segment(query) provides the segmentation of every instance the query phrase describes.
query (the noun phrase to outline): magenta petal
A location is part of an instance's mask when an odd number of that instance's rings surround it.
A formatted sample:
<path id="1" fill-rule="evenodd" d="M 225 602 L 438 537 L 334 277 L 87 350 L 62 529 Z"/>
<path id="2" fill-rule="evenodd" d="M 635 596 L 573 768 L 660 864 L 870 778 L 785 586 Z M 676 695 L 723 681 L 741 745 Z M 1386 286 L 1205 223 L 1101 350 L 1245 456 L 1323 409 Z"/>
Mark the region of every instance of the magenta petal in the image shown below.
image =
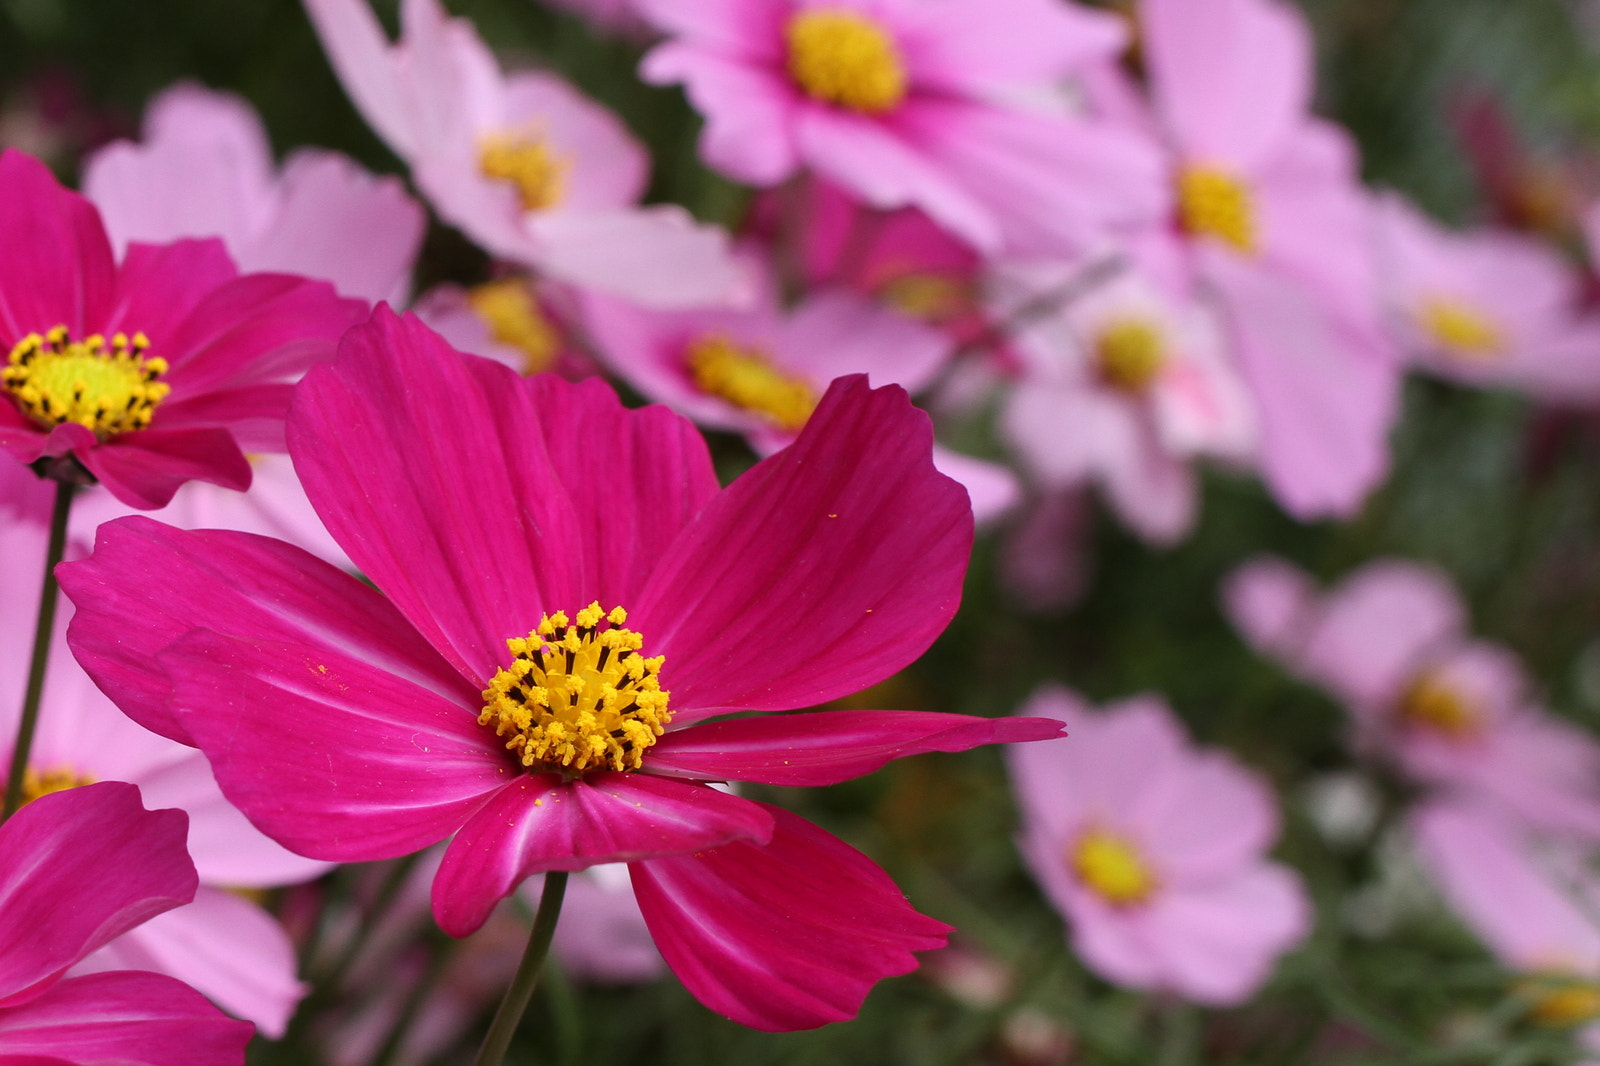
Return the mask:
<path id="1" fill-rule="evenodd" d="M 180 810 L 145 811 L 134 785 L 107 782 L 47 795 L 22 808 L 0 828 L 0 1005 L 16 1002 L 84 956 L 147 919 L 193 899 L 198 881 L 186 849 L 187 815 Z M 1 1036 L 0 1049 L 10 1050 Z"/>
<path id="2" fill-rule="evenodd" d="M 173 682 L 171 709 L 210 761 L 223 794 L 264 833 L 299 855 L 331 861 L 368 861 L 408 854 L 445 838 L 502 785 L 512 770 L 490 731 L 476 723 L 475 707 L 469 708 L 343 652 L 307 644 L 235 640 L 204 629 L 191 631 L 158 656 Z"/>
<path id="3" fill-rule="evenodd" d="M 874 983 L 884 977 L 911 972 L 919 963 L 911 953 L 943 947 L 951 927 L 916 912 L 885 872 L 865 856 L 819 828 L 780 808 L 770 808 L 776 828 L 770 843 L 760 846 L 738 842 L 706 852 L 631 864 L 632 880 L 647 925 L 670 969 L 702 1003 L 744 1025 L 771 1032 L 804 1029 L 854 1017 Z"/>
<path id="4" fill-rule="evenodd" d="M 148 429 L 126 434 L 102 445 L 76 453 L 85 466 L 116 497 L 129 506 L 147 510 L 165 507 L 179 488 L 190 479 L 204 481 L 240 492 L 248 488 L 252 479 L 250 466 L 230 432 L 219 428 L 184 428 L 180 429 Z"/>
<path id="5" fill-rule="evenodd" d="M 83 335 L 102 318 L 111 299 L 116 277 L 111 246 L 97 211 L 86 199 L 61 187 L 42 162 L 18 150 L 0 151 L 0 248 L 7 250 L 0 258 L 0 341 L 7 349 L 25 334 L 65 324 L 75 337 Z"/>
<path id="6" fill-rule="evenodd" d="M 671 691 L 676 724 L 685 725 L 721 708 L 783 710 L 814 705 L 865 688 L 904 667 L 925 651 L 956 611 L 973 535 L 973 518 L 965 489 L 933 468 L 931 424 L 897 386 L 870 390 L 863 375 L 836 380 L 794 443 L 754 467 L 708 505 L 668 550 L 645 590 L 630 625 L 644 634 L 646 652 L 665 655 L 662 684 Z"/>
<path id="7" fill-rule="evenodd" d="M 531 874 L 554 870 L 578 870 L 606 862 L 629 861 L 698 851 L 741 840 L 767 841 L 772 832 L 772 820 L 763 806 L 704 786 L 639 775 L 605 772 L 564 784 L 553 775 L 526 775 L 503 789 L 469 820 L 448 847 L 433 886 L 433 908 L 440 927 L 451 936 L 465 936 L 481 926 L 494 906 Z"/>
<path id="8" fill-rule="evenodd" d="M 368 322 L 352 330 L 340 345 L 338 362 L 309 374 L 297 391 L 288 422 L 290 450 L 309 497 L 331 533 L 361 571 L 383 590 L 416 629 L 480 689 L 509 658 L 505 640 L 528 635 L 544 612 L 581 609 L 599 592 L 582 586 L 586 552 L 572 507 L 552 468 L 534 399 L 535 388 L 498 363 L 460 354 L 413 316 L 398 317 L 381 305 Z"/>
<path id="9" fill-rule="evenodd" d="M 143 331 L 151 341 L 151 355 L 170 358 L 170 344 L 184 320 L 212 290 L 236 277 L 239 272 L 220 239 L 181 240 L 166 244 L 131 243 L 119 269 L 117 300 L 104 321 L 92 323 L 93 328 L 108 335 L 119 330 L 131 335 Z"/>
<path id="10" fill-rule="evenodd" d="M 666 734 L 649 752 L 645 761 L 650 772 L 708 780 L 739 780 L 791 786 L 820 786 L 847 780 L 875 770 L 894 759 L 930 751 L 954 752 L 985 744 L 1044 740 L 1063 735 L 1063 723 L 1049 718 L 982 719 L 967 715 L 909 711 L 845 711 L 841 710 L 743 718 L 713 722 Z"/>
<path id="11" fill-rule="evenodd" d="M 0 1008 L 0 1063 L 61 1060 L 83 1066 L 240 1066 L 255 1026 L 229 1018 L 193 989 L 170 977 L 152 973 L 117 971 L 63 980 L 40 997 L 16 1008 Z"/>
<path id="12" fill-rule="evenodd" d="M 353 577 L 295 547 L 260 536 L 226 531 L 182 531 L 139 516 L 100 525 L 93 556 L 58 568 L 62 588 L 77 607 L 67 638 L 80 664 L 123 711 L 146 728 L 184 743 L 193 743 L 167 706 L 171 684 L 155 659 L 158 652 L 187 631 L 200 626 L 235 637 L 316 643 L 340 649 L 471 706 L 479 692 L 463 683 L 380 594 Z"/>

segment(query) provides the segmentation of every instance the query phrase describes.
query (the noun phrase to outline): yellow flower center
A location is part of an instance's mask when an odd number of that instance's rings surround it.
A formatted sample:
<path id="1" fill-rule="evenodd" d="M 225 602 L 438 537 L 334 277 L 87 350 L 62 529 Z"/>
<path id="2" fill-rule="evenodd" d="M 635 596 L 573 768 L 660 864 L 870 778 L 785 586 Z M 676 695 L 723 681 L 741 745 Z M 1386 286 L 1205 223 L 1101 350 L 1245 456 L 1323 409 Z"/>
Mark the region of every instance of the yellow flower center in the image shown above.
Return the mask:
<path id="1" fill-rule="evenodd" d="M 1219 239 L 1241 253 L 1252 254 L 1257 250 L 1257 217 L 1252 193 L 1242 180 L 1226 170 L 1208 166 L 1189 166 L 1180 171 L 1178 182 L 1179 218 L 1184 229 L 1196 236 L 1206 235 Z"/>
<path id="2" fill-rule="evenodd" d="M 524 355 L 524 374 L 534 374 L 549 369 L 561 349 L 561 333 L 544 315 L 535 296 L 525 281 L 518 278 L 505 278 L 473 287 L 468 293 L 469 304 L 488 329 L 493 341 L 519 349 Z"/>
<path id="3" fill-rule="evenodd" d="M 47 795 L 94 783 L 95 779 L 64 766 L 40 770 L 30 766 L 24 770 L 22 790 L 22 806 Z"/>
<path id="4" fill-rule="evenodd" d="M 1453 739 L 1465 739 L 1477 733 L 1481 725 L 1481 714 L 1474 701 L 1438 674 L 1432 671 L 1423 673 L 1414 680 L 1401 698 L 1400 715 L 1405 721 L 1438 731 Z"/>
<path id="5" fill-rule="evenodd" d="M 1451 353 L 1469 361 L 1485 361 L 1500 356 L 1504 351 L 1504 340 L 1500 331 L 1492 321 L 1469 305 L 1446 298 L 1432 298 L 1422 302 L 1416 312 L 1422 328 L 1439 344 Z"/>
<path id="6" fill-rule="evenodd" d="M 905 96 L 907 76 L 900 53 L 892 37 L 884 28 L 863 15 L 845 9 L 821 8 L 795 14 L 786 25 L 789 72 L 797 84 L 814 99 L 867 114 L 880 114 L 895 108 Z"/>
<path id="7" fill-rule="evenodd" d="M 479 145 L 479 164 L 482 172 L 487 178 L 510 182 L 517 189 L 523 209 L 533 211 L 551 208 L 563 198 L 570 161 L 552 150 L 543 138 L 525 133 L 494 133 L 481 138 Z"/>
<path id="8" fill-rule="evenodd" d="M 47 429 L 68 422 L 82 424 L 102 439 L 147 427 L 157 406 L 171 388 L 157 379 L 169 369 L 165 359 L 144 356 L 150 342 L 142 332 L 130 338 L 120 332 L 114 335 L 109 346 L 99 333 L 74 343 L 66 326 L 57 326 L 44 335 L 28 334 L 12 348 L 0 379 L 25 413 Z"/>
<path id="9" fill-rule="evenodd" d="M 484 707 L 478 720 L 480 725 L 495 724 L 497 736 L 508 737 L 505 747 L 517 755 L 523 766 L 575 775 L 591 769 L 637 770 L 645 753 L 670 720 L 669 693 L 660 688 L 658 676 L 665 657 L 643 658 L 641 634 L 621 627 L 628 615 L 620 606 L 607 612 L 595 601 L 570 620 L 564 611 L 545 616 L 527 638 L 508 638 L 507 645 L 514 659 L 497 673 L 483 692 Z"/>
<path id="10" fill-rule="evenodd" d="M 1161 372 L 1167 361 L 1165 339 L 1157 324 L 1145 318 L 1131 317 L 1114 321 L 1101 331 L 1095 342 L 1095 359 L 1101 379 L 1110 386 L 1132 393 L 1143 392 Z"/>
<path id="11" fill-rule="evenodd" d="M 1143 858 L 1133 844 L 1117 834 L 1102 829 L 1091 829 L 1083 834 L 1072 848 L 1069 857 L 1071 867 L 1080 880 L 1109 903 L 1120 906 L 1143 902 L 1155 889 L 1155 878 Z"/>
<path id="12" fill-rule="evenodd" d="M 767 357 L 757 351 L 739 347 L 723 335 L 708 335 L 688 345 L 685 358 L 690 375 L 697 388 L 765 418 L 784 430 L 794 432 L 803 427 L 818 403 L 815 391 L 802 379 L 790 376 L 775 368 Z"/>
<path id="13" fill-rule="evenodd" d="M 1600 1018 L 1600 984 L 1563 973 L 1548 973 L 1537 975 L 1518 982 L 1517 990 L 1531 1001 L 1529 1016 L 1537 1023 L 1552 1027 L 1566 1028 L 1587 1024 Z"/>

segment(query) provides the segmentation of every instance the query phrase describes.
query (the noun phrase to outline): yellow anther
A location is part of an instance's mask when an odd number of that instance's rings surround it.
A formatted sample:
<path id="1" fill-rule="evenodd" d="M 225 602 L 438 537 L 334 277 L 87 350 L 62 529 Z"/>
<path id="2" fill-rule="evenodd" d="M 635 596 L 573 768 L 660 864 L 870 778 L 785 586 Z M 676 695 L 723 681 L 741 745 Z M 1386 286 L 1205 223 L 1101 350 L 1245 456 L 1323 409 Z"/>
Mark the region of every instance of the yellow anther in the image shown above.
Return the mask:
<path id="1" fill-rule="evenodd" d="M 788 69 L 795 82 L 812 98 L 862 113 L 879 114 L 895 108 L 905 97 L 907 77 L 900 51 L 890 33 L 868 17 L 847 9 L 819 8 L 794 14 L 786 26 Z"/>
<path id="2" fill-rule="evenodd" d="M 1400 701 L 1399 714 L 1405 721 L 1435 730 L 1453 739 L 1464 739 L 1475 735 L 1482 726 L 1481 713 L 1475 701 L 1436 672 L 1428 671 L 1418 676 L 1406 690 Z"/>
<path id="3" fill-rule="evenodd" d="M 971 286 L 963 279 L 929 272 L 916 272 L 900 275 L 882 285 L 881 294 L 886 302 L 909 317 L 936 322 L 948 320 L 972 304 Z"/>
<path id="4" fill-rule="evenodd" d="M 659 674 L 665 657 L 646 658 L 638 654 L 644 642 L 641 634 L 620 627 L 628 615 L 620 606 L 607 611 L 597 601 L 578 611 L 573 625 L 562 610 L 543 617 L 529 638 L 510 638 L 506 643 L 514 658 L 511 664 L 497 673 L 483 693 L 484 706 L 478 724 L 493 725 L 523 766 L 575 774 L 590 770 L 637 770 L 644 754 L 670 721 L 669 692 L 660 689 Z M 603 621 L 612 628 L 599 629 Z"/>
<path id="5" fill-rule="evenodd" d="M 1179 217 L 1182 225 L 1190 234 L 1217 238 L 1242 253 L 1251 254 L 1257 250 L 1257 221 L 1253 195 L 1241 179 L 1223 169 L 1207 166 L 1192 166 L 1181 170 L 1178 180 Z"/>
<path id="6" fill-rule="evenodd" d="M 1132 393 L 1142 392 L 1157 378 L 1167 362 L 1166 340 L 1156 322 L 1140 317 L 1130 317 L 1113 321 L 1102 329 L 1095 340 L 1095 355 L 1096 367 L 1101 378 L 1108 385 Z"/>
<path id="7" fill-rule="evenodd" d="M 73 343 L 66 326 L 56 326 L 43 335 L 31 333 L 15 344 L 0 374 L 0 380 L 25 414 L 47 429 L 70 421 L 87 427 L 102 439 L 148 427 L 158 404 L 170 391 L 170 387 L 157 379 L 169 369 L 165 359 L 145 356 L 151 342 L 142 332 L 129 336 L 116 332 L 109 347 L 99 333 Z"/>
<path id="8" fill-rule="evenodd" d="M 1518 982 L 1517 991 L 1531 1002 L 1529 1016 L 1537 1023 L 1551 1027 L 1566 1028 L 1587 1024 L 1600 1018 L 1600 985 L 1592 980 L 1579 978 L 1563 973 L 1543 973 Z"/>
<path id="9" fill-rule="evenodd" d="M 779 370 L 760 352 L 740 347 L 722 335 L 708 335 L 688 345 L 685 357 L 688 370 L 695 384 L 702 392 L 719 397 L 739 407 L 760 415 L 786 431 L 795 432 L 805 425 L 819 400 L 810 385 L 798 377 L 792 377 Z"/>
<path id="10" fill-rule="evenodd" d="M 30 766 L 24 770 L 21 803 L 25 805 L 43 796 L 94 783 L 95 779 L 79 773 L 68 767 L 55 767 L 42 770 L 37 770 Z"/>
<path id="11" fill-rule="evenodd" d="M 1143 902 L 1155 889 L 1155 878 L 1135 846 L 1120 835 L 1101 829 L 1091 829 L 1080 836 L 1072 848 L 1069 857 L 1071 868 L 1082 882 L 1109 903 L 1120 906 Z"/>
<path id="12" fill-rule="evenodd" d="M 1451 354 L 1468 361 L 1488 361 L 1502 355 L 1505 351 L 1504 336 L 1493 322 L 1468 304 L 1446 298 L 1433 298 L 1422 301 L 1416 312 L 1419 322 L 1428 335 Z"/>
<path id="13" fill-rule="evenodd" d="M 564 196 L 569 160 L 552 151 L 543 138 L 534 134 L 501 132 L 485 136 L 479 140 L 479 168 L 487 178 L 510 182 L 517 189 L 522 207 L 529 211 L 548 209 L 560 202 Z"/>
<path id="14" fill-rule="evenodd" d="M 505 278 L 473 287 L 467 294 L 468 303 L 487 328 L 493 341 L 518 349 L 524 356 L 523 373 L 532 375 L 549 369 L 562 347 L 561 333 L 544 315 L 536 298 L 525 279 Z"/>

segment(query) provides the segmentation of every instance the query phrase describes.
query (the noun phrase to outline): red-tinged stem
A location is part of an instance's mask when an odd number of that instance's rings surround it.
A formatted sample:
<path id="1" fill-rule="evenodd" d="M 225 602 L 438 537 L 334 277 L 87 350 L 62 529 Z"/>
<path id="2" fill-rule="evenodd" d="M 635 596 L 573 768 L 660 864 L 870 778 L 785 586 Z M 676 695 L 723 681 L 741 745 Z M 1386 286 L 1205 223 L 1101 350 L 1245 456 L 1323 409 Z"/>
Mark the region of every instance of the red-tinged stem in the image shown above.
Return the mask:
<path id="1" fill-rule="evenodd" d="M 539 972 L 549 949 L 560 911 L 569 875 L 563 871 L 546 873 L 543 890 L 528 943 L 518 969 L 496 1013 L 473 1066 L 501 1066 L 506 1052 L 535 989 Z"/>

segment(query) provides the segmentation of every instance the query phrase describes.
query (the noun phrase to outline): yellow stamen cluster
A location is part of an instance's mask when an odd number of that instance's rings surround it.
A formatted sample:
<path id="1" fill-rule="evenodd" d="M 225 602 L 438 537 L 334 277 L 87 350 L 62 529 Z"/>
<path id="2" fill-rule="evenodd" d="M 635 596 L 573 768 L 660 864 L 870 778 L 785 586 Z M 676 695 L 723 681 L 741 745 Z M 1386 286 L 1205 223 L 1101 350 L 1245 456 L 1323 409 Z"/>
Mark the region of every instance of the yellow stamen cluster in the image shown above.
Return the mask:
<path id="1" fill-rule="evenodd" d="M 1588 1024 L 1600 1018 L 1600 983 L 1560 973 L 1545 973 L 1528 978 L 1518 984 L 1517 991 L 1530 1001 L 1529 1017 L 1534 1021 L 1545 1026 L 1565 1028 Z"/>
<path id="2" fill-rule="evenodd" d="M 26 414 L 47 429 L 68 422 L 82 424 L 102 439 L 148 427 L 157 404 L 170 392 L 170 386 L 158 380 L 169 368 L 164 358 L 146 356 L 150 341 L 142 332 L 130 337 L 116 332 L 109 345 L 100 333 L 74 343 L 65 325 L 54 327 L 44 336 L 31 332 L 12 348 L 5 366 L 0 369 L 0 380 Z"/>
<path id="3" fill-rule="evenodd" d="M 1500 331 L 1492 321 L 1470 306 L 1456 300 L 1437 298 L 1423 301 L 1417 309 L 1417 316 L 1425 332 L 1452 354 L 1469 361 L 1490 360 L 1503 354 L 1505 349 L 1504 339 Z"/>
<path id="4" fill-rule="evenodd" d="M 1457 687 L 1430 670 L 1418 676 L 1407 689 L 1401 699 L 1399 710 L 1401 718 L 1407 722 L 1432 729 L 1454 739 L 1465 739 L 1477 733 L 1481 726 L 1481 714 L 1474 701 Z"/>
<path id="5" fill-rule="evenodd" d="M 550 149 L 544 138 L 527 134 L 497 133 L 483 137 L 479 143 L 479 164 L 481 172 L 490 179 L 506 181 L 516 186 L 523 209 L 530 211 L 542 210 L 555 206 L 564 196 L 570 161 Z"/>
<path id="6" fill-rule="evenodd" d="M 739 347 L 723 335 L 708 335 L 688 345 L 685 356 L 688 371 L 694 383 L 702 392 L 719 397 L 739 407 L 762 416 L 784 430 L 794 432 L 802 428 L 819 402 L 816 393 L 807 382 L 779 371 L 761 352 Z"/>
<path id="7" fill-rule="evenodd" d="M 492 725 L 524 766 L 576 775 L 591 769 L 637 770 L 645 753 L 670 720 L 669 693 L 660 688 L 658 676 L 665 657 L 643 658 L 641 634 L 621 627 L 628 615 L 620 606 L 607 612 L 595 601 L 570 620 L 562 610 L 544 617 L 530 636 L 506 641 L 514 660 L 496 674 L 482 694 L 484 705 L 478 724 Z"/>
<path id="8" fill-rule="evenodd" d="M 46 795 L 94 783 L 94 778 L 79 773 L 66 766 L 39 770 L 30 766 L 24 770 L 21 797 L 23 806 Z"/>
<path id="9" fill-rule="evenodd" d="M 1101 829 L 1090 829 L 1080 836 L 1069 852 L 1069 864 L 1079 880 L 1109 903 L 1120 906 L 1141 903 L 1155 890 L 1156 882 L 1153 874 L 1135 846 L 1120 835 Z"/>
<path id="10" fill-rule="evenodd" d="M 1257 250 L 1257 217 L 1252 193 L 1242 180 L 1226 170 L 1208 166 L 1190 166 L 1180 172 L 1178 180 L 1179 219 L 1184 229 L 1192 235 L 1215 237 L 1241 253 L 1252 254 Z"/>
<path id="11" fill-rule="evenodd" d="M 561 334 L 544 315 L 527 282 L 518 278 L 504 278 L 474 287 L 467 294 L 469 305 L 486 326 L 493 340 L 518 349 L 524 356 L 524 374 L 533 374 L 548 370 L 561 350 Z"/>
<path id="12" fill-rule="evenodd" d="M 1130 393 L 1141 393 L 1157 378 L 1167 362 L 1166 345 L 1163 333 L 1155 322 L 1140 316 L 1115 320 L 1102 329 L 1096 338 L 1094 355 L 1099 376 L 1106 384 Z"/>
<path id="13" fill-rule="evenodd" d="M 892 36 L 876 22 L 852 10 L 819 8 L 797 13 L 788 22 L 785 30 L 789 73 L 802 90 L 815 99 L 866 114 L 884 114 L 898 105 L 906 95 L 907 77 L 901 54 Z"/>

